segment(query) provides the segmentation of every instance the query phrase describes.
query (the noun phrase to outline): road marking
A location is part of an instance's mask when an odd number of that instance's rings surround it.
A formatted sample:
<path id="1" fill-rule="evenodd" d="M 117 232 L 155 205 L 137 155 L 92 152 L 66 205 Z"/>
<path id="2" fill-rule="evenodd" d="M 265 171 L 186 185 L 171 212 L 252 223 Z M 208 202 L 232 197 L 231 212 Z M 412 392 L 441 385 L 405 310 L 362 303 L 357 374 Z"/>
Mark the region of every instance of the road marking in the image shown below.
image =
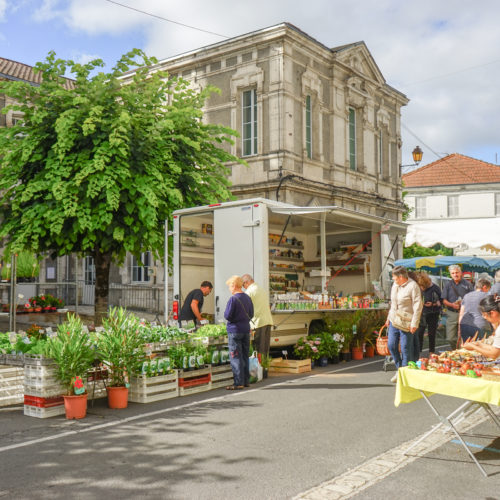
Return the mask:
<path id="1" fill-rule="evenodd" d="M 232 397 L 240 397 L 254 391 L 265 390 L 271 387 L 278 387 L 284 385 L 291 384 L 314 377 L 320 376 L 320 374 L 312 374 L 307 376 L 281 382 L 278 382 L 261 387 L 248 390 L 240 391 L 213 397 L 199 401 L 178 405 L 174 407 L 153 411 L 125 418 L 115 421 L 63 432 L 44 437 L 4 446 L 0 448 L 0 453 L 11 450 L 38 444 L 44 442 L 52 441 L 74 435 L 91 432 L 132 422 L 142 419 L 158 416 L 171 412 L 188 408 L 194 406 L 213 402 Z M 378 362 L 382 362 L 382 359 L 368 362 L 355 364 L 347 367 L 325 372 L 326 373 L 337 373 Z"/>
<path id="2" fill-rule="evenodd" d="M 345 500 L 374 485 L 390 475 L 408 465 L 417 459 L 429 453 L 450 441 L 450 435 L 447 429 L 437 431 L 414 447 L 412 455 L 404 455 L 405 451 L 414 443 L 420 439 L 420 436 L 398 446 L 353 468 L 338 476 L 324 482 L 319 485 L 296 496 L 293 500 Z M 460 432 L 465 432 L 475 427 L 491 417 L 481 408 L 481 413 L 474 412 L 456 426 Z"/>
<path id="3" fill-rule="evenodd" d="M 500 449 L 496 449 L 496 448 L 482 446 L 474 443 L 465 442 L 465 444 L 469 447 L 479 448 L 480 449 L 493 452 L 496 453 L 500 453 Z M 451 440 L 451 443 L 463 445 L 462 444 L 459 440 Z"/>

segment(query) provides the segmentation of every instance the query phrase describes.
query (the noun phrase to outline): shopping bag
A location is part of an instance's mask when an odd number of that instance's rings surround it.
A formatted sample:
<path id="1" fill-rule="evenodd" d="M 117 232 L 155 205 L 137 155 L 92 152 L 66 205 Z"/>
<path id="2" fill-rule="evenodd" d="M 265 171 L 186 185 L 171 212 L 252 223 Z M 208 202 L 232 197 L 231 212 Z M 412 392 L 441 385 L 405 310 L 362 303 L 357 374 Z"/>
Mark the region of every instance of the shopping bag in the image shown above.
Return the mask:
<path id="1" fill-rule="evenodd" d="M 259 362 L 258 355 L 255 350 L 249 358 L 250 383 L 254 383 L 262 380 L 263 376 L 263 370 L 261 365 Z"/>

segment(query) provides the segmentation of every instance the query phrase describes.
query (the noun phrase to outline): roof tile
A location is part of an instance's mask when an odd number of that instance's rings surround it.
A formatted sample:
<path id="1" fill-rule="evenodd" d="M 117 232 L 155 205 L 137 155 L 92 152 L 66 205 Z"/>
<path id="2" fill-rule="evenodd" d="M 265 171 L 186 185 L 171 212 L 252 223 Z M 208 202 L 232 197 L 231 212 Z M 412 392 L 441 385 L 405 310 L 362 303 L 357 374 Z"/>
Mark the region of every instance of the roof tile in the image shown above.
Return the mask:
<path id="1" fill-rule="evenodd" d="M 34 71 L 33 67 L 19 62 L 0 57 L 0 78 L 12 78 L 36 84 L 40 84 L 42 81 L 42 73 Z M 64 87 L 68 89 L 74 88 L 74 80 L 65 78 L 66 82 Z"/>
<path id="2" fill-rule="evenodd" d="M 470 184 L 496 183 L 500 182 L 500 166 L 455 153 L 438 160 L 425 166 L 403 175 L 402 179 L 406 187 L 422 187 Z"/>

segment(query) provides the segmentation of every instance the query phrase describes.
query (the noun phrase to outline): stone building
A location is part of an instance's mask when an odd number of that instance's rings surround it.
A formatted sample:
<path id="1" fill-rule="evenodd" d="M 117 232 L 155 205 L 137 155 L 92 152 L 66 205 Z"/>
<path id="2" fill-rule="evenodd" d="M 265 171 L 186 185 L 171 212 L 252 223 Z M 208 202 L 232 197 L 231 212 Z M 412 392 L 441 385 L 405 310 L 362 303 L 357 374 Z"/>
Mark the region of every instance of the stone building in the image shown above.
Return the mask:
<path id="1" fill-rule="evenodd" d="M 213 85 L 221 90 L 220 94 L 213 94 L 207 103 L 204 116 L 207 121 L 222 124 L 235 130 L 241 135 L 232 148 L 232 153 L 245 159 L 249 166 L 233 165 L 230 179 L 233 193 L 241 199 L 259 196 L 300 205 L 336 205 L 401 221 L 402 210 L 400 172 L 400 109 L 409 102 L 405 95 L 388 85 L 364 42 L 359 42 L 332 48 L 327 47 L 291 24 L 283 23 L 160 61 L 157 66 L 189 81 L 195 89 Z"/>

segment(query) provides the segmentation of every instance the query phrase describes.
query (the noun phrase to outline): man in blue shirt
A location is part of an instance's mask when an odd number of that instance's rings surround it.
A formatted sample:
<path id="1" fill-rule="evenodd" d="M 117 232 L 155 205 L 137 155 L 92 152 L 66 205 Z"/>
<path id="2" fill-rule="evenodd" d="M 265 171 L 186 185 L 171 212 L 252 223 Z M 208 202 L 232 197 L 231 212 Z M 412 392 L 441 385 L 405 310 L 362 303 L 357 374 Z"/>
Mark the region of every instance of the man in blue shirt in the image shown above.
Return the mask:
<path id="1" fill-rule="evenodd" d="M 445 283 L 442 294 L 443 304 L 447 307 L 446 318 L 446 337 L 452 349 L 456 349 L 458 340 L 458 327 L 459 313 L 462 299 L 465 295 L 473 290 L 472 284 L 466 280 L 462 278 L 462 271 L 459 265 L 451 265 L 448 269 L 452 279 Z"/>

